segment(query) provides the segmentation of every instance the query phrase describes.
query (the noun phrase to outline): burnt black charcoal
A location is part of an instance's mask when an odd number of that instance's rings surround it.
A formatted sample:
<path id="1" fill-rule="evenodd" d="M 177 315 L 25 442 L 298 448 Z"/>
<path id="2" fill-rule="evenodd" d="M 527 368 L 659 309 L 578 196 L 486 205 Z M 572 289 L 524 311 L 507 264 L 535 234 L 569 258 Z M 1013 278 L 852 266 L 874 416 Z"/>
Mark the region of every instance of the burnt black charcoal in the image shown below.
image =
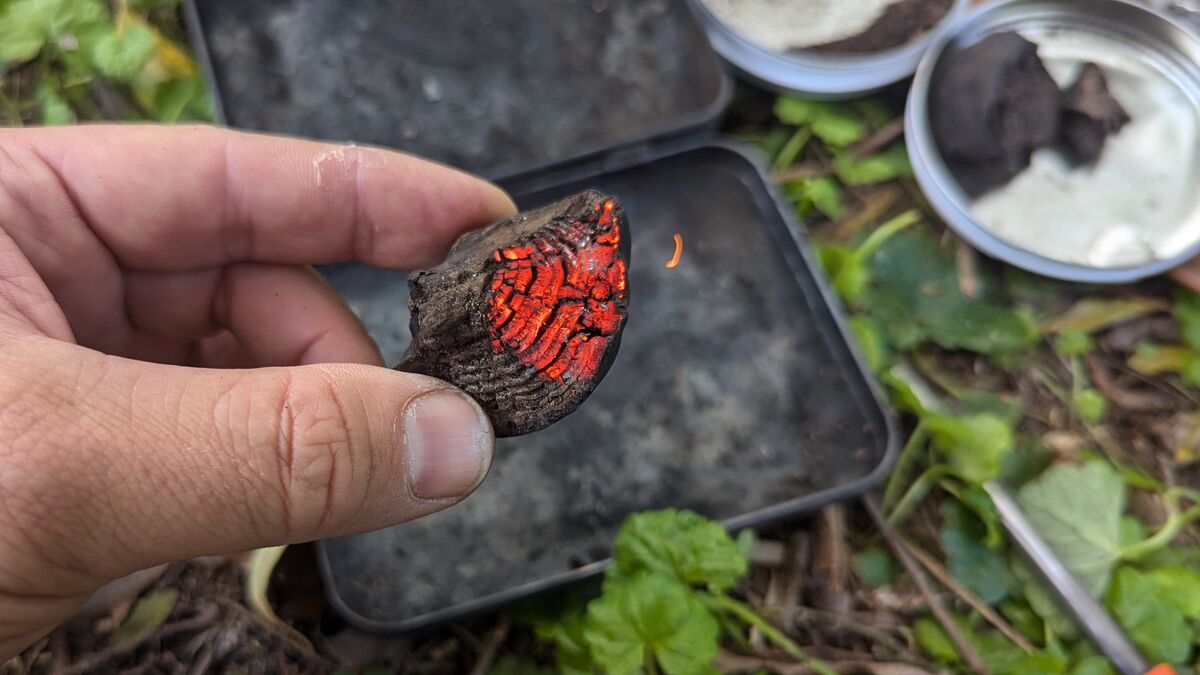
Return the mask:
<path id="1" fill-rule="evenodd" d="M 489 416 L 498 437 L 518 436 L 543 429 L 574 411 L 587 399 L 615 359 L 628 311 L 627 268 L 630 236 L 624 211 L 613 198 L 589 190 L 535 211 L 518 215 L 464 236 L 440 267 L 413 275 L 409 280 L 412 343 L 397 369 L 437 377 L 458 387 L 477 400 Z"/>
<path id="2" fill-rule="evenodd" d="M 1078 164 L 1090 164 L 1098 159 L 1109 136 L 1118 132 L 1130 121 L 1130 117 L 1120 103 L 1109 91 L 1104 72 L 1095 64 L 1086 62 L 1074 84 L 1063 93 L 1062 104 L 1061 139 L 1065 150 L 1070 158 Z"/>
<path id="3" fill-rule="evenodd" d="M 958 54 L 950 61 L 931 94 L 931 119 L 935 141 L 965 191 L 974 197 L 1002 185 L 1028 167 L 1033 151 L 1055 141 L 1058 137 L 1060 114 L 1060 91 L 1038 56 L 1036 45 L 1017 34 L 1009 32 L 992 35 Z"/>

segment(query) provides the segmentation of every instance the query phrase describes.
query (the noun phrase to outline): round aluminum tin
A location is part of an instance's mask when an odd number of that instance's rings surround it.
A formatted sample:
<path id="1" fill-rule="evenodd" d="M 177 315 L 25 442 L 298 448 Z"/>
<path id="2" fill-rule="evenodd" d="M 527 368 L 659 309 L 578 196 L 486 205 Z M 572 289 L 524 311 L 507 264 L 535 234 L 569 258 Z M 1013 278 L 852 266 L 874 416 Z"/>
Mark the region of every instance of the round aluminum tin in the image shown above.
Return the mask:
<path id="1" fill-rule="evenodd" d="M 911 77 L 929 45 L 945 34 L 966 11 L 971 0 L 956 0 L 947 14 L 933 30 L 895 49 L 856 55 L 828 54 L 814 51 L 785 53 L 762 47 L 733 29 L 715 15 L 703 0 L 694 0 L 694 5 L 705 27 L 714 50 L 749 79 L 782 93 L 799 95 L 810 99 L 839 100 L 866 95 Z"/>
<path id="2" fill-rule="evenodd" d="M 1047 277 L 1087 283 L 1125 283 L 1164 273 L 1200 253 L 1200 189 L 1181 189 L 1179 219 L 1169 224 L 1163 246 L 1147 247 L 1142 260 L 1095 261 L 1083 250 L 1061 250 L 1052 255 L 1013 244 L 1014 236 L 1002 237 L 984 225 L 974 214 L 977 203 L 965 194 L 939 153 L 930 123 L 929 96 L 936 79 L 941 73 L 939 67 L 967 47 L 992 34 L 1014 30 L 1039 45 L 1039 52 L 1053 52 L 1057 57 L 1100 62 L 1107 69 L 1115 67 L 1125 76 L 1137 72 L 1172 89 L 1172 98 L 1192 114 L 1200 131 L 1200 37 L 1174 18 L 1128 0 L 1002 0 L 975 11 L 930 46 L 917 71 L 908 99 L 905 135 L 916 178 L 931 205 L 951 228 L 980 251 L 1010 264 Z M 1121 225 L 1125 234 L 1138 237 L 1139 245 L 1160 223 L 1134 217 Z M 1178 171 L 1200 172 L 1200 143 L 1191 140 L 1191 167 L 1178 167 Z M 1137 190 L 1121 191 L 1121 201 L 1128 193 L 1129 213 L 1144 213 L 1148 210 L 1132 206 Z M 1098 200 L 1112 198 L 1111 187 L 1106 194 L 1093 197 Z M 1013 203 L 1013 210 L 1038 207 Z M 1056 226 L 1069 229 L 1076 223 L 1060 222 Z M 1115 226 L 1102 233 L 1119 234 Z M 1087 200 L 1086 192 L 1076 198 Z"/>

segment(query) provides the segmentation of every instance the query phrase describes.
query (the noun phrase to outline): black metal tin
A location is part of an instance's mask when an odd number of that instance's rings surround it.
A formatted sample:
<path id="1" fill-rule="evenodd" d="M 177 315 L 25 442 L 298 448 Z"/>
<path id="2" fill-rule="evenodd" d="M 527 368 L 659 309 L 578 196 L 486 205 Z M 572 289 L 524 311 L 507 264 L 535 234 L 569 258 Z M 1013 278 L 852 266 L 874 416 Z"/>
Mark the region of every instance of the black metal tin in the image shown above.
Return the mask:
<path id="1" fill-rule="evenodd" d="M 568 152 L 536 168 L 468 167 L 501 178 L 522 207 L 532 207 L 587 187 L 609 192 L 620 198 L 632 223 L 631 314 L 616 363 L 591 398 L 575 413 L 545 431 L 499 442 L 489 478 L 467 501 L 430 517 L 373 533 L 319 542 L 318 557 L 331 602 L 350 622 L 369 630 L 387 632 L 410 630 L 460 618 L 593 576 L 602 570 L 613 534 L 627 514 L 650 508 L 690 508 L 740 529 L 796 518 L 826 504 L 858 495 L 881 482 L 897 452 L 894 429 L 873 383 L 853 349 L 843 319 L 810 254 L 807 241 L 766 179 L 760 164 L 738 146 L 697 133 L 714 123 L 720 109 L 700 102 L 692 112 L 656 123 L 672 132 L 630 144 L 601 133 L 587 162 Z M 409 340 L 406 274 L 351 264 L 322 270 L 377 340 L 390 363 L 398 360 Z M 682 25 L 670 30 L 702 36 L 683 0 L 672 0 L 664 5 Z M 340 139 L 339 125 L 268 130 Z M 245 119 L 250 102 L 224 97 L 221 107 L 227 120 Z M 677 57 L 704 64 L 714 57 L 702 38 Z M 220 84 L 221 73 L 237 66 L 210 49 L 220 96 L 230 95 Z M 676 232 L 685 242 L 680 265 L 668 270 Z M 589 6 L 614 7 L 646 0 L 597 0 Z M 377 7 L 375 0 L 358 0 L 339 7 Z M 614 92 L 615 104 L 639 91 Z M 272 7 L 316 0 L 276 0 Z M 524 0 L 513 5 L 527 10 L 539 2 Z M 203 47 L 214 39 L 197 30 Z M 689 86 L 669 81 L 667 89 Z"/>
<path id="2" fill-rule="evenodd" d="M 426 0 L 274 0 L 270 2 L 202 0 L 188 3 L 188 18 L 218 98 L 220 119 L 234 127 L 388 146 L 441 161 L 495 180 L 550 169 L 649 142 L 711 128 L 731 97 L 731 82 L 685 0 L 534 0 L 430 2 Z"/>

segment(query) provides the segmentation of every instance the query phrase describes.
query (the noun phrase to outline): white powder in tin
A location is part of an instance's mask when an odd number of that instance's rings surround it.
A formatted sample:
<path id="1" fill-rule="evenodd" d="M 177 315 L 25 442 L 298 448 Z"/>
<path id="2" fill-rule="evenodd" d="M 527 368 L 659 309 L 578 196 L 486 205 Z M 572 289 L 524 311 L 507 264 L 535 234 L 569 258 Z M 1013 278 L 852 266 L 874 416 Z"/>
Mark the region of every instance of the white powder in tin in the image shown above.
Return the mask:
<path id="1" fill-rule="evenodd" d="M 1064 87 L 1076 78 L 1084 54 L 1104 69 L 1111 92 L 1131 116 L 1131 122 L 1107 140 L 1098 162 L 1092 166 L 1071 167 L 1053 148 L 1036 151 L 1030 167 L 1005 186 L 982 197 L 972 206 L 973 217 L 992 233 L 1014 245 L 1053 260 L 1102 268 L 1124 267 L 1175 256 L 1200 237 L 1200 151 L 1200 119 L 1183 92 L 1143 62 L 1140 54 L 1112 44 L 1102 55 L 1093 50 L 1083 51 L 1074 36 L 1059 34 L 1054 42 L 1042 42 L 1041 52 L 1050 74 Z"/>
<path id="2" fill-rule="evenodd" d="M 762 47 L 777 51 L 820 45 L 855 36 L 867 30 L 882 16 L 887 7 L 899 0 L 703 0 L 716 16 L 733 30 Z"/>

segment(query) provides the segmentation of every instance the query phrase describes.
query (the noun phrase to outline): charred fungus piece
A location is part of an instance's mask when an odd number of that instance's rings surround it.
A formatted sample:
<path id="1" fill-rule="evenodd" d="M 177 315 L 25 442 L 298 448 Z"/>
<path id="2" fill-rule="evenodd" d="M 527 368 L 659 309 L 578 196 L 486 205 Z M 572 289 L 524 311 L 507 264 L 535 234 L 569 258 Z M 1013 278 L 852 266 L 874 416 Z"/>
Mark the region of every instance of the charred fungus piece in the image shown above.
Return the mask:
<path id="1" fill-rule="evenodd" d="M 936 143 L 967 193 L 975 197 L 1002 185 L 1029 166 L 1032 151 L 1057 141 L 1060 116 L 1060 90 L 1039 57 L 1036 45 L 1015 33 L 1007 32 L 991 35 L 957 55 L 949 64 L 932 93 L 931 120 Z"/>
<path id="2" fill-rule="evenodd" d="M 590 190 L 535 211 L 524 213 L 464 236 L 441 266 L 410 277 L 412 344 L 397 369 L 429 375 L 450 382 L 475 398 L 489 415 L 498 436 L 516 436 L 540 430 L 574 411 L 593 392 L 616 356 L 628 312 L 627 268 L 629 256 L 629 231 L 624 211 L 614 198 Z"/>
<path id="3" fill-rule="evenodd" d="M 1120 103 L 1109 91 L 1106 78 L 1100 67 L 1093 63 L 1085 63 L 1074 84 L 1062 94 L 1062 141 L 1069 156 L 1078 163 L 1089 164 L 1098 160 L 1108 136 L 1116 133 L 1132 120 Z"/>

